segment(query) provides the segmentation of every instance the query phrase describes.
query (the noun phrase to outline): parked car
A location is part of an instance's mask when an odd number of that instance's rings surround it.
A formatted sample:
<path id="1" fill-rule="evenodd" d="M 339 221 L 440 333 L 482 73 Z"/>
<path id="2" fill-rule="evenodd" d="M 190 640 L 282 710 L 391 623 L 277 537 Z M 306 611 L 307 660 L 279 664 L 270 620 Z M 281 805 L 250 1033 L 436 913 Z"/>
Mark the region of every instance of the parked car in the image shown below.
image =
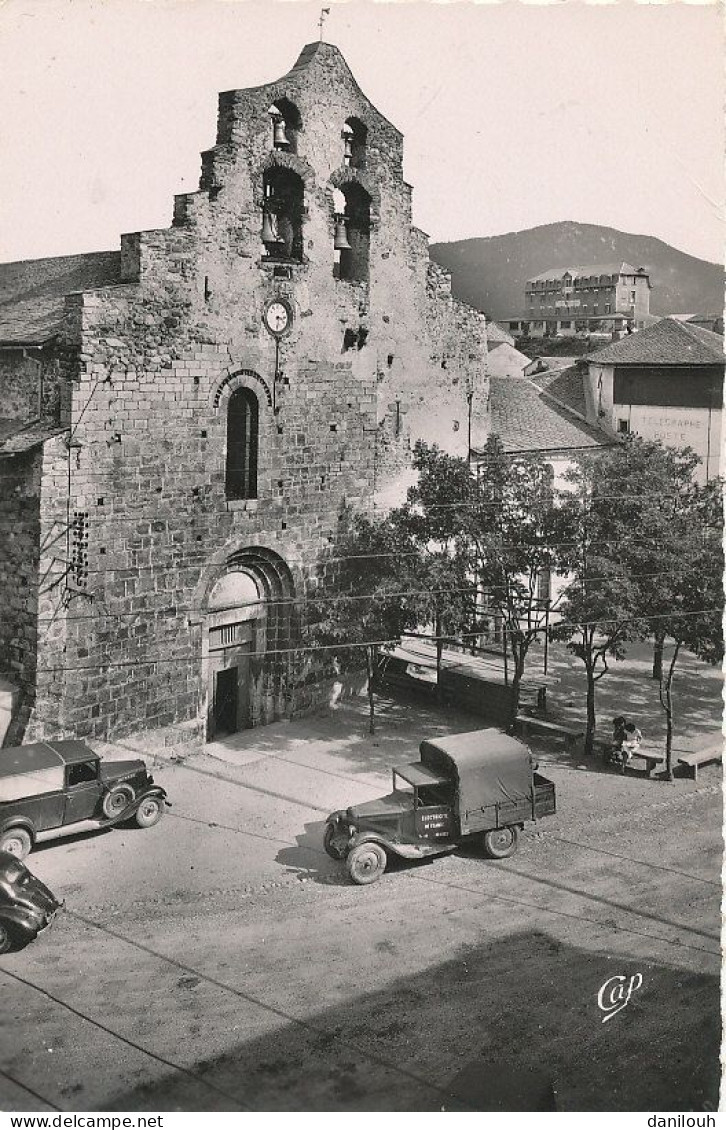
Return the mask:
<path id="1" fill-rule="evenodd" d="M 389 853 L 411 860 L 452 851 L 463 841 L 479 841 L 491 858 L 504 859 L 517 849 L 519 832 L 527 822 L 555 812 L 555 785 L 537 772 L 527 745 L 495 729 L 485 729 L 421 742 L 419 762 L 393 768 L 393 791 L 381 798 L 334 812 L 327 818 L 323 847 L 332 858 L 346 861 L 348 873 L 356 884 L 369 884 L 382 876 Z"/>
<path id="2" fill-rule="evenodd" d="M 62 905 L 45 885 L 12 853 L 0 850 L 0 954 L 28 943 L 50 925 Z"/>
<path id="3" fill-rule="evenodd" d="M 23 860 L 36 843 L 133 819 L 142 829 L 156 824 L 169 803 L 164 789 L 155 784 L 142 759 L 104 763 L 99 756 L 83 742 L 74 740 L 54 741 L 0 749 L 0 851 L 9 852 Z"/>

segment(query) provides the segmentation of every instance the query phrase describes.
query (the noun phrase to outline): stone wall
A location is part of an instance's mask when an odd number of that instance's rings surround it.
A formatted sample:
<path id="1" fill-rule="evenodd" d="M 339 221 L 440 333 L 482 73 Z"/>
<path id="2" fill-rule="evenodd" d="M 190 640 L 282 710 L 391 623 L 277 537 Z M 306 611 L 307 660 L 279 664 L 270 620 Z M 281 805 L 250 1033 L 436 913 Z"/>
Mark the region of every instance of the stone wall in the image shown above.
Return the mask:
<path id="1" fill-rule="evenodd" d="M 484 317 L 452 300 L 447 274 L 429 263 L 427 237 L 411 226 L 411 189 L 402 179 L 402 136 L 365 100 L 336 48 L 315 43 L 285 79 L 265 87 L 221 95 L 217 145 L 204 155 L 200 192 L 178 196 L 172 228 L 122 237 L 120 285 L 70 296 L 66 301 L 66 326 L 61 346 L 72 437 L 68 496 L 65 489 L 44 496 L 40 522 L 45 529 L 66 528 L 80 565 L 50 594 L 52 627 L 41 648 L 43 674 L 26 740 L 54 732 L 102 738 L 149 730 L 204 735 L 210 656 L 207 601 L 215 581 L 241 561 L 269 584 L 265 652 L 253 655 L 254 721 L 266 721 L 313 703 L 312 686 L 326 665 L 295 654 L 294 644 L 309 592 L 327 579 L 324 562 L 334 549 L 339 515 L 345 506 L 370 512 L 402 497 L 412 442 L 420 436 L 465 456 L 470 421 L 481 444 L 487 425 L 486 336 Z M 305 184 L 302 261 L 277 258 L 261 243 L 263 173 L 271 167 L 293 170 Z M 237 388 L 249 388 L 259 403 L 258 491 L 255 499 L 230 500 L 224 490 L 228 396 Z M 369 267 L 366 280 L 349 281 L 334 275 L 334 192 L 354 182 L 369 192 L 371 217 Z M 302 121 L 295 153 L 274 150 L 268 108 L 283 98 L 295 105 Z M 341 128 L 351 116 L 368 128 L 364 168 L 344 164 Z M 276 343 L 262 321 L 271 299 L 284 299 L 293 313 L 292 329 Z"/>

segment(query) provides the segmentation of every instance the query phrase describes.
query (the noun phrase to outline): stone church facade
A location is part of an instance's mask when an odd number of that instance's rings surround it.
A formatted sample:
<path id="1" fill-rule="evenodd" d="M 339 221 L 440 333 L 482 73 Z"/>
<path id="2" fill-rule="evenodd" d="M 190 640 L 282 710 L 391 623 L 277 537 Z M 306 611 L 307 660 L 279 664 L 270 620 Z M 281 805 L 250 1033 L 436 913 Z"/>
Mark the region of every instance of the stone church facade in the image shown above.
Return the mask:
<path id="1" fill-rule="evenodd" d="M 341 509 L 348 506 L 371 514 L 400 499 L 409 479 L 411 446 L 419 436 L 461 456 L 485 441 L 487 429 L 486 329 L 483 316 L 452 299 L 448 275 L 429 261 L 427 236 L 411 225 L 411 189 L 402 176 L 402 136 L 364 97 L 337 48 L 319 42 L 305 48 L 291 71 L 276 83 L 220 94 L 217 141 L 203 156 L 199 191 L 176 197 L 172 227 L 122 236 L 120 252 L 0 265 L 0 672 L 15 689 L 6 745 L 56 735 L 108 739 L 145 732 L 167 746 L 191 744 L 304 710 L 325 696 L 325 664 L 296 648 L 305 598 L 331 580 L 324 561 L 333 552 Z"/>

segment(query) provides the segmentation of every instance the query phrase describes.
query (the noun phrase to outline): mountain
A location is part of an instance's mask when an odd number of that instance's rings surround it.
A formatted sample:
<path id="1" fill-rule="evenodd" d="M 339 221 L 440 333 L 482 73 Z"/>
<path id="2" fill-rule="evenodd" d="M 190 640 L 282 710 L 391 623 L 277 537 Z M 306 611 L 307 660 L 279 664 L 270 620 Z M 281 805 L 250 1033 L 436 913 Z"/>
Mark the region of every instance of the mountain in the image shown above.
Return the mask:
<path id="1" fill-rule="evenodd" d="M 653 314 L 688 313 L 722 313 L 724 305 L 724 271 L 722 267 L 684 253 L 653 237 L 624 233 L 608 227 L 565 221 L 503 235 L 430 245 L 431 258 L 452 272 L 452 290 L 455 296 L 496 318 L 520 316 L 524 309 L 524 287 L 527 279 L 552 268 L 625 261 L 636 267 L 643 266 L 649 268 L 652 287 L 650 309 Z"/>

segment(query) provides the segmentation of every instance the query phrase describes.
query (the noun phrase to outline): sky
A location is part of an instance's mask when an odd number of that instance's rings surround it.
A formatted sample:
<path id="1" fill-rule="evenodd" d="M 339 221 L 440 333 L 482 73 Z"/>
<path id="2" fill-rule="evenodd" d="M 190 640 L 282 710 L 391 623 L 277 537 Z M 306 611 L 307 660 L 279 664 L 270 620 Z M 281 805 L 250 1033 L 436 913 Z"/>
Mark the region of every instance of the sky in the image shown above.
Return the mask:
<path id="1" fill-rule="evenodd" d="M 521 3 L 346 0 L 326 0 L 325 40 L 340 47 L 365 95 L 404 133 L 405 178 L 414 185 L 414 220 L 435 242 L 494 235 L 567 219 L 658 237 L 688 253 L 713 261 L 724 259 L 724 23 L 722 6 L 708 3 Z M 0 7 L 0 257 L 2 261 L 118 248 L 119 233 L 170 225 L 174 194 L 197 189 L 201 153 L 215 141 L 217 92 L 271 82 L 291 68 L 304 44 L 317 39 L 321 4 L 300 0 L 6 0 Z"/>

